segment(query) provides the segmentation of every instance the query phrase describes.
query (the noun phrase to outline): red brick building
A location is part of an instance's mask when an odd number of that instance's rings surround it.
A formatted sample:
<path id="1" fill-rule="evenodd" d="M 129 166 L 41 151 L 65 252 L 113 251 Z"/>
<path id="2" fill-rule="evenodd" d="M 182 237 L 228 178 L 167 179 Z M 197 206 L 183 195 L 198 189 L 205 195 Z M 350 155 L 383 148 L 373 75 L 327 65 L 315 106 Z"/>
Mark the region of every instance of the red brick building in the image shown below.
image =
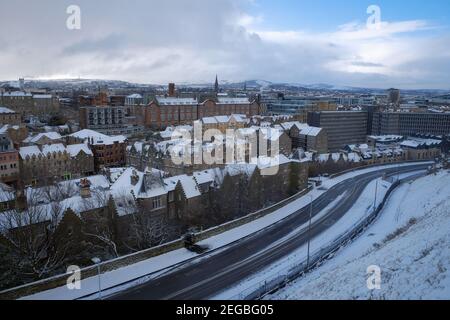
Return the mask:
<path id="1" fill-rule="evenodd" d="M 256 115 L 260 113 L 260 105 L 255 101 L 251 101 L 247 98 L 237 98 L 219 97 L 216 101 L 211 99 L 200 102 L 194 98 L 190 98 L 158 97 L 148 105 L 137 109 L 137 116 L 143 120 L 143 125 L 150 128 L 163 129 L 169 126 L 186 124 L 190 124 L 194 121 L 206 117 L 237 114 L 243 114 L 249 117 Z"/>
<path id="2" fill-rule="evenodd" d="M 93 153 L 94 157 L 95 170 L 98 172 L 100 169 L 108 167 L 120 167 L 126 165 L 126 155 L 127 139 L 123 136 L 108 136 L 92 130 L 85 129 L 68 136 L 68 143 L 88 143 L 89 146 Z"/>
<path id="3" fill-rule="evenodd" d="M 92 96 L 88 96 L 82 95 L 84 96 L 79 96 L 79 106 L 107 106 L 109 103 L 109 101 L 107 93 L 103 91 L 102 91 L 97 94 L 98 95 Z"/>

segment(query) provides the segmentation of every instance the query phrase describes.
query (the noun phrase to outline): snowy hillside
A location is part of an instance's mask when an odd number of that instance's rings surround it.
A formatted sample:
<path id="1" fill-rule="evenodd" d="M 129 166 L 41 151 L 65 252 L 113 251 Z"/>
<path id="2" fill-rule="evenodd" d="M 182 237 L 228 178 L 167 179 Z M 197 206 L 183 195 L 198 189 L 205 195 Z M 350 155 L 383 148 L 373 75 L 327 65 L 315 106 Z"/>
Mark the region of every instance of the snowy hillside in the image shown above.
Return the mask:
<path id="1" fill-rule="evenodd" d="M 309 274 L 269 297 L 269 299 L 450 299 L 450 172 L 442 172 L 434 176 L 428 176 L 402 186 L 393 193 L 379 219 L 359 238 L 355 242 L 336 254 L 334 258 Z M 367 266 L 376 265 L 381 268 L 381 290 L 367 290 Z"/>

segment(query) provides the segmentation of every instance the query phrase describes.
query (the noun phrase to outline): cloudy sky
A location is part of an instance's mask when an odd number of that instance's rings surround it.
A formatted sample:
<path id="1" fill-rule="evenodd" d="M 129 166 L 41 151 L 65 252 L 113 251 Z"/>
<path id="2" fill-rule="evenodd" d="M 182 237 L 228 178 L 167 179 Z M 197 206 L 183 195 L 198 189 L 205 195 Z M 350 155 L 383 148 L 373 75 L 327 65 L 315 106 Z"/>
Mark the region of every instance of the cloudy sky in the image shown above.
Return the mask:
<path id="1" fill-rule="evenodd" d="M 13 0 L 0 0 L 0 80 L 11 80 L 19 77 L 36 78 L 92 78 L 125 80 L 143 83 L 192 82 L 212 82 L 217 73 L 222 80 L 238 81 L 254 79 L 310 84 L 317 83 L 370 87 L 431 88 L 450 89 L 450 2 L 446 0 L 421 1 L 363 0 L 184 0 Z M 81 30 L 70 30 L 65 26 L 69 16 L 66 11 L 69 5 L 78 5 L 81 10 Z M 368 17 L 367 8 L 374 3 L 380 8 L 381 21 L 378 25 L 367 24 Z"/>

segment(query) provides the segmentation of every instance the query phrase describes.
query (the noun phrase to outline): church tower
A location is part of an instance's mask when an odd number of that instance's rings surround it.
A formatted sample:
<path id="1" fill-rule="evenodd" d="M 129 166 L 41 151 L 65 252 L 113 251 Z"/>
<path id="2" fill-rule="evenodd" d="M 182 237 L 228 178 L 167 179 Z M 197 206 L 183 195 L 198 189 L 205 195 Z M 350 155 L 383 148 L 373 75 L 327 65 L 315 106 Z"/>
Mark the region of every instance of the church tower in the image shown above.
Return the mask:
<path id="1" fill-rule="evenodd" d="M 216 77 L 214 89 L 216 94 L 220 93 L 219 92 L 219 86 L 218 77 L 216 74 Z"/>

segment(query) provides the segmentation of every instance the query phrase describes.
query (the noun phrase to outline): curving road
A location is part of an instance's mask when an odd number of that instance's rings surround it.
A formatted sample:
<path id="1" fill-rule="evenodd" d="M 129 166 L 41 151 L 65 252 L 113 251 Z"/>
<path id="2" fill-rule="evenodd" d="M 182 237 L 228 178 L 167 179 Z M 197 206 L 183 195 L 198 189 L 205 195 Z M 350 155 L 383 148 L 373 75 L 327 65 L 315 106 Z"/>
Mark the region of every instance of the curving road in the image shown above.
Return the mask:
<path id="1" fill-rule="evenodd" d="M 117 300 L 195 300 L 206 299 L 215 295 L 263 269 L 272 263 L 288 255 L 298 248 L 307 243 L 308 237 L 307 230 L 280 241 L 296 229 L 308 222 L 309 218 L 310 205 L 307 205 L 283 220 L 245 239 L 214 255 L 186 265 L 141 285 L 116 294 L 109 298 Z M 393 175 L 427 168 L 430 164 L 422 164 L 410 166 L 382 169 L 375 172 L 367 173 L 346 180 L 335 185 L 315 200 L 312 206 L 313 216 L 318 214 L 339 196 L 343 195 L 333 208 L 323 217 L 313 223 L 310 231 L 312 237 L 316 237 L 329 228 L 344 215 L 353 205 L 370 182 L 384 174 Z"/>

